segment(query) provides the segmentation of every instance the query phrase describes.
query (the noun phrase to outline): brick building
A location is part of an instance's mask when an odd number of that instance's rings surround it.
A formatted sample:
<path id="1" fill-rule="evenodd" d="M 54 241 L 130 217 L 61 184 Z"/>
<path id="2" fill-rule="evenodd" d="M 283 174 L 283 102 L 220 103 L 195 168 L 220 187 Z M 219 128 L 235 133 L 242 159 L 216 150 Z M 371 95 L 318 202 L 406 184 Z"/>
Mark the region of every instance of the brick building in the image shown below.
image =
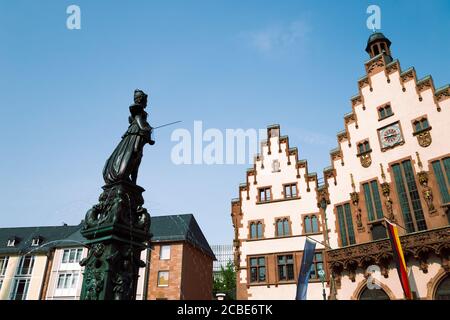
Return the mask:
<path id="1" fill-rule="evenodd" d="M 206 300 L 212 299 L 212 275 L 213 263 L 215 256 L 196 221 L 192 214 L 183 215 L 152 217 L 152 223 L 151 228 L 153 235 L 149 270 L 146 293 L 146 298 L 150 300 L 157 299 L 176 299 L 189 300 L 193 299 Z"/>

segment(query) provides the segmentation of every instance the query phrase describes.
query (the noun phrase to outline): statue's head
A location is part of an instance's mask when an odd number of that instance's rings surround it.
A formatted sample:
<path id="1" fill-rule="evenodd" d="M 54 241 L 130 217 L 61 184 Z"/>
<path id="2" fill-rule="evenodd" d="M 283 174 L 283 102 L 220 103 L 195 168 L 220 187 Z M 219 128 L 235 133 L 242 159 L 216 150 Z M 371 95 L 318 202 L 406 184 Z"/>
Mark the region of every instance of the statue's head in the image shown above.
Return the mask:
<path id="1" fill-rule="evenodd" d="M 136 105 L 140 105 L 144 107 L 144 109 L 147 105 L 147 101 L 148 95 L 143 92 L 142 90 L 138 89 L 137 88 L 134 92 L 134 102 Z"/>

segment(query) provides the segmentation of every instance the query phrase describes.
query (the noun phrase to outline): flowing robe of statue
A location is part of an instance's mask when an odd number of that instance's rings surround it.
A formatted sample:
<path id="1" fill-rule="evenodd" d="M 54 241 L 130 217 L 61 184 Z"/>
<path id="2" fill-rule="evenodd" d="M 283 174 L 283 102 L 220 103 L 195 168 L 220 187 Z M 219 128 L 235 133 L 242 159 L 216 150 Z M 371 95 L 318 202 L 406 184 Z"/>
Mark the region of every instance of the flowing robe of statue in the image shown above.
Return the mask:
<path id="1" fill-rule="evenodd" d="M 121 181 L 127 181 L 136 184 L 136 181 L 139 167 L 143 153 L 143 149 L 146 143 L 153 144 L 155 143 L 151 138 L 152 127 L 147 123 L 147 112 L 144 111 L 146 100 L 144 101 L 139 101 L 130 107 L 130 111 L 131 115 L 129 119 L 130 124 L 127 131 L 122 137 L 122 139 L 106 162 L 103 171 L 103 177 L 106 184 L 110 184 Z"/>

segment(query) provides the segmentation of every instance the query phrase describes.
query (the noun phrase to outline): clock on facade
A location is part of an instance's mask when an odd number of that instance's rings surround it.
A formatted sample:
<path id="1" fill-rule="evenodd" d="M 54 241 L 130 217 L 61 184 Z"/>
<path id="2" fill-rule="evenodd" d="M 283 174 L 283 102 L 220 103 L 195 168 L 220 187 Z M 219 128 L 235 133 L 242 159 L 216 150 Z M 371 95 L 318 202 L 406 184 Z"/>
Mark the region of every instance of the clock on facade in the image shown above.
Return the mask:
<path id="1" fill-rule="evenodd" d="M 393 147 L 404 142 L 402 134 L 400 127 L 400 125 L 398 122 L 391 124 L 382 128 L 378 129 L 378 133 L 381 146 L 382 150 Z"/>

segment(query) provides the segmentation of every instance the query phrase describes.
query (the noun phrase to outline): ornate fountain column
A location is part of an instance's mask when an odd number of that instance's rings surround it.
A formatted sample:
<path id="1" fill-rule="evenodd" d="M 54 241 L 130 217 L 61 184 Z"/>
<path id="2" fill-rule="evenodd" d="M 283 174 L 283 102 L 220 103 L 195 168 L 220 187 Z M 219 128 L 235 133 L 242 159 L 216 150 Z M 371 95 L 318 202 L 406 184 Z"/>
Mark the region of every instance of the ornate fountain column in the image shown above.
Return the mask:
<path id="1" fill-rule="evenodd" d="M 130 108 L 129 126 L 115 150 L 106 162 L 103 172 L 103 176 L 106 183 L 99 198 L 99 202 L 88 211 L 85 218 L 81 233 L 88 240 L 87 244 L 89 248 L 88 256 L 79 263 L 85 267 L 81 296 L 81 300 L 132 300 L 136 298 L 136 294 L 139 269 L 146 265 L 140 258 L 141 252 L 148 246 L 151 238 L 150 229 L 150 215 L 143 206 L 144 202 L 142 194 L 145 190 L 136 184 L 138 170 L 145 144 L 154 144 L 151 135 L 152 129 L 147 121 L 147 114 L 144 110 L 147 104 L 147 95 L 140 90 L 136 90 L 134 96 L 135 103 Z"/>

